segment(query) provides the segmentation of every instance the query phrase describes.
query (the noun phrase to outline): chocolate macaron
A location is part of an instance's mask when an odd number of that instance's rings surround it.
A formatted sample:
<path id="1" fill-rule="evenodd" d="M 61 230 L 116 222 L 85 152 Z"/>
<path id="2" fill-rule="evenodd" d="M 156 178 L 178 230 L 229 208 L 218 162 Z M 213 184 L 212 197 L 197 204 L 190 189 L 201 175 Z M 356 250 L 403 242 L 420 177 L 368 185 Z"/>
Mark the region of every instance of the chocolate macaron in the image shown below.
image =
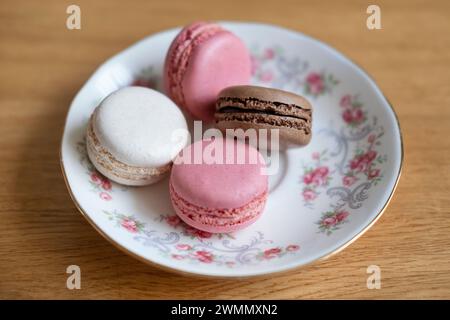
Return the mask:
<path id="1" fill-rule="evenodd" d="M 312 116 L 312 105 L 303 97 L 293 93 L 277 89 L 246 85 L 241 86 L 234 86 L 223 89 L 219 94 L 216 103 L 215 121 L 218 128 L 225 132 L 228 129 L 236 129 L 240 128 L 246 130 L 250 128 L 257 129 L 267 129 L 269 138 L 271 129 L 279 129 L 280 145 L 289 146 L 302 146 L 308 144 L 311 138 Z"/>

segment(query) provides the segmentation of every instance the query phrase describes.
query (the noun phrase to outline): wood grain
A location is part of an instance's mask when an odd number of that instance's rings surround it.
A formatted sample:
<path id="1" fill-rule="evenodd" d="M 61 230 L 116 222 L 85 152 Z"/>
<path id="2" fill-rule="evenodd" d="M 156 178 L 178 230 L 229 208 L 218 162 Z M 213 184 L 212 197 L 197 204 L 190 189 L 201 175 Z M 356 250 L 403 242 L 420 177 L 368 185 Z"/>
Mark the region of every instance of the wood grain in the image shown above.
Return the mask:
<path id="1" fill-rule="evenodd" d="M 82 30 L 70 31 L 65 28 L 66 8 L 71 1 L 40 1 L 2 0 L 0 4 L 0 159 L 0 298 L 264 298 L 450 298 L 450 71 L 450 1 L 377 1 L 382 10 L 382 30 L 370 31 L 365 27 L 367 2 L 363 1 L 220 1 L 105 1 L 75 1 L 82 9 Z M 65 116 L 72 98 L 89 76 L 105 59 L 151 33 L 199 19 L 261 21 L 280 25 L 300 31 L 327 42 L 361 65 L 372 75 L 396 109 L 402 128 L 406 152 L 402 178 L 390 206 L 376 225 L 347 249 L 329 259 L 283 275 L 237 281 L 195 279 L 167 273 L 148 266 L 122 253 L 96 233 L 78 212 L 69 197 L 59 167 L 59 147 Z M 65 288 L 66 266 L 76 264 L 82 267 L 82 289 L 70 291 Z M 366 289 L 366 267 L 375 263 L 382 268 L 382 290 Z"/>

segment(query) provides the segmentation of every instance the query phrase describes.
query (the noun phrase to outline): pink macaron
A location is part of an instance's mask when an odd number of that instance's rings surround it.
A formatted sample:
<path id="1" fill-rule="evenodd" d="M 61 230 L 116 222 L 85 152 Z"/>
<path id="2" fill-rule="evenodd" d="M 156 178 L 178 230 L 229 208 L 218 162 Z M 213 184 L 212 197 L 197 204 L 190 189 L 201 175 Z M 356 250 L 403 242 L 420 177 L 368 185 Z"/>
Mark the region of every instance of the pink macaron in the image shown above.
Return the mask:
<path id="1" fill-rule="evenodd" d="M 197 229 L 213 233 L 227 233 L 243 229 L 257 220 L 263 211 L 268 195 L 268 178 L 265 171 L 266 167 L 264 159 L 258 150 L 247 144 L 230 139 L 217 139 L 211 140 L 202 140 L 194 143 L 184 149 L 174 161 L 170 179 L 170 194 L 173 206 L 179 217 L 189 225 Z"/>
<path id="2" fill-rule="evenodd" d="M 180 106 L 186 109 L 194 118 L 210 122 L 214 120 L 215 102 L 218 93 L 226 87 L 233 85 L 249 84 L 251 76 L 251 61 L 249 52 L 243 42 L 234 34 L 213 23 L 197 22 L 183 28 L 173 41 L 167 53 L 164 69 L 164 84 L 166 93 Z"/>

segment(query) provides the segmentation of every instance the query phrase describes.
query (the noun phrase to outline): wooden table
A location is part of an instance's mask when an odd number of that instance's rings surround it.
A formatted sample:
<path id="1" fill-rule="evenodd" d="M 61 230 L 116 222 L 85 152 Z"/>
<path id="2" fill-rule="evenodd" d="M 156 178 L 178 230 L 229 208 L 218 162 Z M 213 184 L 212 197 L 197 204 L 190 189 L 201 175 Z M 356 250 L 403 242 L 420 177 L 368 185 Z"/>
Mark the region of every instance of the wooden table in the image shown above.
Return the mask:
<path id="1" fill-rule="evenodd" d="M 0 298 L 312 298 L 450 298 L 450 1 L 376 1 L 382 11 L 382 31 L 366 29 L 367 1 L 316 1 L 305 3 L 298 1 L 194 1 L 127 1 L 76 1 L 82 11 L 82 30 L 66 30 L 66 8 L 72 1 L 36 1 L 2 0 L 0 4 L 0 159 Z M 258 21 L 277 24 L 303 32 L 330 44 L 364 67 L 374 77 L 399 114 L 406 152 L 402 178 L 390 206 L 376 225 L 347 249 L 329 259 L 283 275 L 244 280 L 202 280 L 171 274 L 148 266 L 121 252 L 101 237 L 81 216 L 70 199 L 59 168 L 59 147 L 65 116 L 72 98 L 96 67 L 109 57 L 149 34 L 200 19 Z M 66 290 L 66 266 L 76 264 L 82 267 L 82 290 Z M 382 272 L 382 290 L 366 289 L 366 267 L 372 264 L 380 265 Z"/>

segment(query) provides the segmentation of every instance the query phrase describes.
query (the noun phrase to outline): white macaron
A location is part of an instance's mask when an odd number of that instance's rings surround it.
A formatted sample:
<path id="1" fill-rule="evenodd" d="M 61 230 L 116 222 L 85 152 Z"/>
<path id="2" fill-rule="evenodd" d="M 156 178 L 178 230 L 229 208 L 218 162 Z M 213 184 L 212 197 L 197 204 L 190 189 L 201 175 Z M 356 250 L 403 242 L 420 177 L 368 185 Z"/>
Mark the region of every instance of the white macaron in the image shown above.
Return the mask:
<path id="1" fill-rule="evenodd" d="M 166 96 L 154 90 L 142 87 L 127 87 L 118 90 L 106 97 L 95 110 L 90 120 L 87 131 L 87 146 L 88 156 L 98 171 L 112 180 L 121 184 L 138 186 L 147 185 L 159 181 L 170 169 L 173 159 L 187 144 L 189 135 L 185 118 L 177 106 Z"/>

